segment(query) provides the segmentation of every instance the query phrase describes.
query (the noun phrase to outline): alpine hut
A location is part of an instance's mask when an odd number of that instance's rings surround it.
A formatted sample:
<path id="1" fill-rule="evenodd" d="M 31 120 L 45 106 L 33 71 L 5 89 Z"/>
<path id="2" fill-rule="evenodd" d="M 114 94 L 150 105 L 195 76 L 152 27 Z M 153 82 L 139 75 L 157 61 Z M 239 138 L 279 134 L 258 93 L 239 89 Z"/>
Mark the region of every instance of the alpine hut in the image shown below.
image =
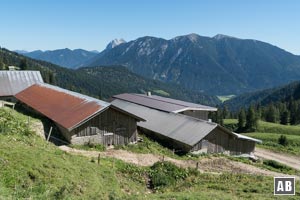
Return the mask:
<path id="1" fill-rule="evenodd" d="M 87 143 L 102 144 L 106 146 L 113 145 L 125 145 L 129 143 L 137 141 L 137 122 L 144 120 L 137 116 L 119 108 L 118 106 L 114 106 L 109 103 L 84 95 L 47 84 L 35 84 L 31 86 L 15 95 L 17 99 L 39 113 L 52 120 L 66 139 L 73 144 L 85 144 Z"/>

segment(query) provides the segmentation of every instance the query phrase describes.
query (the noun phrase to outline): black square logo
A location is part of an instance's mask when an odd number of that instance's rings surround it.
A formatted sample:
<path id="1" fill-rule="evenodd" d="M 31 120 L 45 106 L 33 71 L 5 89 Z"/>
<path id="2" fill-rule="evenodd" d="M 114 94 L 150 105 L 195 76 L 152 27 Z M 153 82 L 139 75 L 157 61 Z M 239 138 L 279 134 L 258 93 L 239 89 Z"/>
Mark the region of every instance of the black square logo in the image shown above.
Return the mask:
<path id="1" fill-rule="evenodd" d="M 295 177 L 274 177 L 274 195 L 295 195 Z"/>

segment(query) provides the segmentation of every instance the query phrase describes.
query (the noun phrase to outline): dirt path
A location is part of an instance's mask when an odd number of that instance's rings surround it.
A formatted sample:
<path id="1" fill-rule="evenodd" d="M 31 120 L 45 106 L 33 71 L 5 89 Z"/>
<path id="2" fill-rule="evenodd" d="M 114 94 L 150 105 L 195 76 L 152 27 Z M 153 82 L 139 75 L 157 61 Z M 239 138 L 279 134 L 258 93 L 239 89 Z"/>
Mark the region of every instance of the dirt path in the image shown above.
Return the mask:
<path id="1" fill-rule="evenodd" d="M 260 175 L 269 176 L 289 176 L 284 174 L 270 171 L 258 168 L 254 166 L 230 160 L 223 157 L 219 157 L 205 158 L 198 161 L 193 160 L 179 160 L 164 156 L 164 161 L 169 161 L 180 167 L 186 168 L 190 167 L 195 168 L 198 162 L 198 167 L 201 172 L 223 173 L 224 172 L 239 173 Z M 163 159 L 163 157 L 158 155 L 150 154 L 140 154 L 127 151 L 123 150 L 117 150 L 111 149 L 104 152 L 80 150 L 68 147 L 69 146 L 60 146 L 59 148 L 64 151 L 72 154 L 85 156 L 90 157 L 96 157 L 100 154 L 101 157 L 111 157 L 119 159 L 125 162 L 135 164 L 141 166 L 150 166 L 154 164 L 154 163 Z"/>
<path id="2" fill-rule="evenodd" d="M 264 149 L 255 147 L 255 155 L 258 157 L 265 159 L 274 160 L 278 162 L 286 165 L 295 169 L 300 170 L 300 157 L 288 155 L 281 153 L 279 153 Z"/>

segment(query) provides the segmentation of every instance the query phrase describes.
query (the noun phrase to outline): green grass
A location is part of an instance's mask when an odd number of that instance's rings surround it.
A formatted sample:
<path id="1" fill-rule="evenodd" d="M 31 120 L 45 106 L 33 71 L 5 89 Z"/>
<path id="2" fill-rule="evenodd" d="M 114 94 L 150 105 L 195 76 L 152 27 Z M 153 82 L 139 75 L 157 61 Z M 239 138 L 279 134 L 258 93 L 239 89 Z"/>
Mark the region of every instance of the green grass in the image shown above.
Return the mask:
<path id="1" fill-rule="evenodd" d="M 300 126 L 284 125 L 273 123 L 261 121 L 259 121 L 259 124 L 257 132 L 275 133 L 279 134 L 288 135 L 296 135 L 300 136 Z"/>
<path id="2" fill-rule="evenodd" d="M 264 169 L 281 173 L 293 175 L 298 174 L 300 173 L 300 171 L 292 168 L 283 164 L 277 162 L 272 160 L 264 160 L 261 162 L 254 162 L 248 159 L 249 158 L 237 157 L 227 156 L 227 158 L 231 160 L 241 162 L 250 165 L 252 165 L 259 168 Z"/>
<path id="3" fill-rule="evenodd" d="M 258 144 L 259 147 L 261 147 L 269 149 L 274 151 L 287 153 L 292 154 L 299 156 L 300 156 L 300 135 L 285 135 L 287 139 L 288 143 L 288 145 L 286 146 L 281 145 L 278 143 L 278 139 L 280 136 L 280 134 L 274 133 L 267 133 L 256 132 L 252 133 L 246 133 L 245 135 L 262 140 L 263 142 L 262 144 Z"/>
<path id="4" fill-rule="evenodd" d="M 222 103 L 230 99 L 235 97 L 235 95 L 225 95 L 223 96 L 217 96 L 217 97 Z"/>
<path id="5" fill-rule="evenodd" d="M 110 158 L 102 158 L 99 165 L 91 159 L 85 157 L 72 155 L 65 153 L 52 144 L 47 142 L 27 129 L 25 118 L 14 111 L 9 111 L 0 109 L 0 126 L 4 121 L 9 124 L 10 129 L 2 129 L 0 136 L 0 199 L 146 199 L 246 199 L 273 199 L 273 178 L 269 177 L 235 174 L 211 174 L 189 173 L 183 175 L 171 184 L 164 185 L 159 189 L 154 192 L 148 189 L 146 182 L 152 169 L 148 167 L 140 167 Z M 300 193 L 299 182 L 296 185 L 298 194 L 290 199 L 299 199 Z M 165 169 L 156 168 L 155 170 L 160 170 L 159 174 L 164 172 Z M 176 168 L 175 169 L 179 173 L 185 172 Z M 178 176 L 176 172 L 174 176 Z"/>
<path id="6" fill-rule="evenodd" d="M 300 156 L 300 126 L 283 125 L 279 124 L 261 121 L 259 121 L 257 131 L 252 133 L 242 133 L 244 134 L 251 137 L 262 140 L 264 142 L 261 144 L 256 144 L 260 147 L 269 149 L 274 151 L 292 154 L 295 155 Z M 225 125 L 229 127 L 233 127 L 237 123 L 237 119 L 225 119 L 224 121 Z M 286 136 L 286 137 L 288 141 L 288 145 L 286 146 L 280 145 L 278 142 L 278 138 L 282 135 Z"/>
<path id="7" fill-rule="evenodd" d="M 142 153 L 146 154 L 149 153 L 164 156 L 162 155 L 180 159 L 184 158 L 173 153 L 173 151 L 166 147 L 163 147 L 162 145 L 155 141 L 145 136 L 146 135 L 139 134 L 139 138 L 140 136 L 143 140 L 143 142 L 139 142 L 135 144 L 131 144 L 124 146 L 125 145 L 119 146 L 115 146 L 115 149 L 121 149 L 129 151 L 136 153 Z"/>
<path id="8" fill-rule="evenodd" d="M 70 144 L 69 146 L 72 148 L 83 150 L 94 151 L 105 151 L 106 149 L 106 147 L 100 144 L 99 145 L 97 144 L 90 144 L 80 145 L 76 145 Z"/>
<path id="9" fill-rule="evenodd" d="M 257 132 L 261 132 L 272 133 L 288 135 L 300 135 L 300 126 L 286 125 L 282 125 L 280 124 L 267 122 L 259 120 Z M 239 120 L 235 119 L 224 119 L 224 124 L 227 125 L 237 124 Z"/>
<path id="10" fill-rule="evenodd" d="M 237 124 L 238 122 L 238 120 L 236 119 L 224 119 L 224 123 L 225 125 L 230 124 Z"/>
<path id="11" fill-rule="evenodd" d="M 171 95 L 167 92 L 163 90 L 153 90 L 153 92 L 154 92 L 161 95 L 165 96 L 169 96 Z"/>
<path id="12" fill-rule="evenodd" d="M 12 115 L 17 122 L 12 121 L 11 124 L 15 123 L 20 124 L 16 132 L 1 132 L 0 137 L 0 199 L 94 199 L 109 199 L 109 196 L 128 197 L 128 192 L 147 191 L 145 185 L 135 181 L 126 178 L 120 175 L 118 169 L 123 163 L 115 162 L 115 168 L 112 167 L 114 163 L 112 159 L 101 159 L 101 167 L 89 159 L 83 157 L 70 155 L 65 153 L 52 144 L 46 142 L 40 137 L 32 133 L 27 133 L 27 128 L 23 122 L 19 121 L 23 117 L 12 111 Z M 7 115 L 9 120 L 11 114 L 7 112 L 3 113 L 1 109 L 0 120 L 8 119 L 4 116 Z M 121 189 L 128 185 L 132 186 L 127 193 Z"/>

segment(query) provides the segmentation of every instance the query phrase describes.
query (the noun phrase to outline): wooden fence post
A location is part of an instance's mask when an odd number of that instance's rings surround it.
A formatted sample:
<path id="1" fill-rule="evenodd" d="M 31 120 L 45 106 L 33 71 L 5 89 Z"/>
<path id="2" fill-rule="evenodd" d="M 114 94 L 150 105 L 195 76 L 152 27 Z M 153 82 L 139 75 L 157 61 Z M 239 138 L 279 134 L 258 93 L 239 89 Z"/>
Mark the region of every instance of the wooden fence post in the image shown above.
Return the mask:
<path id="1" fill-rule="evenodd" d="M 51 126 L 47 139 L 47 141 L 49 141 L 52 131 L 53 127 Z"/>
<path id="2" fill-rule="evenodd" d="M 27 126 L 28 130 L 30 127 L 30 117 L 28 115 Z"/>
<path id="3" fill-rule="evenodd" d="M 98 165 L 100 165 L 100 154 L 99 152 L 98 159 Z"/>

